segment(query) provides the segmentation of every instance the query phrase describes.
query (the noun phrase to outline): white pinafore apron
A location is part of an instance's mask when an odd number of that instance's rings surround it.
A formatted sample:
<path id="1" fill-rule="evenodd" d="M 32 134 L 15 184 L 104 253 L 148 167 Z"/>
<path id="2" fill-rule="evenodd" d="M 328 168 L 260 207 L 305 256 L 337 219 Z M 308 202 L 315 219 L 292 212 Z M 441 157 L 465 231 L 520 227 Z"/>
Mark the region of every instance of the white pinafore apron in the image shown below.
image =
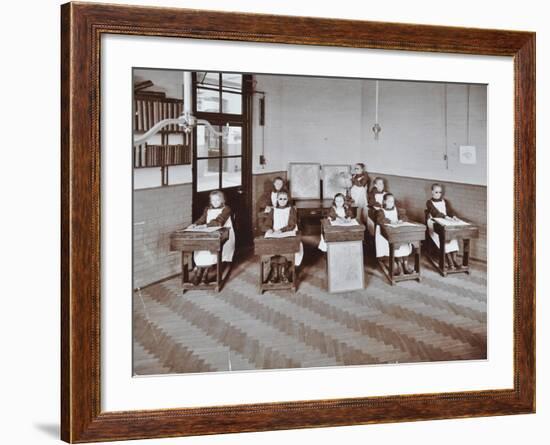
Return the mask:
<path id="1" fill-rule="evenodd" d="M 366 220 L 368 211 L 367 190 L 367 186 L 362 186 L 352 185 L 350 190 L 350 194 L 355 203 L 357 207 L 358 211 L 357 219 L 361 223 Z"/>
<path id="2" fill-rule="evenodd" d="M 271 191 L 271 205 L 274 209 L 277 205 L 277 196 L 278 192 Z"/>
<path id="3" fill-rule="evenodd" d="M 377 225 L 375 238 L 376 254 L 377 258 L 381 257 L 385 257 L 389 256 L 389 244 L 385 237 L 381 233 L 379 224 Z M 410 243 L 394 246 L 394 257 L 401 257 L 410 255 L 412 251 L 412 247 Z M 382 209 L 385 215 L 385 218 L 389 219 L 392 224 L 397 223 L 398 219 L 398 213 L 396 208 L 392 209 L 393 210 Z"/>
<path id="4" fill-rule="evenodd" d="M 335 211 L 337 216 L 341 218 L 345 218 L 346 217 L 346 213 L 345 208 L 339 208 L 333 207 Z M 324 239 L 324 237 L 321 233 L 321 238 L 318 247 L 321 251 L 326 252 L 327 252 L 327 245 Z"/>
<path id="5" fill-rule="evenodd" d="M 276 231 L 288 225 L 291 207 L 290 206 L 283 208 L 273 208 L 273 230 Z M 301 264 L 303 258 L 304 252 L 303 245 L 300 241 L 300 246 L 299 251 L 295 255 L 295 265 L 298 266 Z M 296 226 L 293 230 L 297 230 Z"/>
<path id="6" fill-rule="evenodd" d="M 439 236 L 434 230 L 434 222 L 432 217 L 430 216 L 427 221 L 428 231 L 430 236 L 438 248 L 440 247 L 440 241 Z M 458 241 L 455 239 L 446 241 L 445 246 L 445 253 L 449 253 L 458 251 L 459 249 Z M 438 211 L 446 215 L 447 215 L 445 200 L 437 201 L 432 200 L 432 204 L 435 206 Z"/>
<path id="7" fill-rule="evenodd" d="M 223 226 L 229 228 L 229 238 L 224 244 L 222 250 L 222 261 L 226 262 L 230 262 L 232 261 L 235 249 L 235 234 L 233 229 L 231 217 L 229 217 Z M 206 251 L 197 251 L 193 253 L 193 258 L 196 265 L 200 267 L 204 267 L 213 265 L 217 263 L 217 254 Z M 208 209 L 207 214 L 207 223 L 211 222 L 214 219 L 223 211 L 223 206 L 222 208 Z"/>
<path id="8" fill-rule="evenodd" d="M 374 222 L 367 213 L 367 227 L 368 231 L 371 236 L 375 236 L 375 224 Z M 383 199 L 384 195 L 386 192 L 384 190 L 383 192 L 377 193 L 374 194 L 374 197 L 377 203 L 379 203 L 382 207 L 383 203 Z"/>

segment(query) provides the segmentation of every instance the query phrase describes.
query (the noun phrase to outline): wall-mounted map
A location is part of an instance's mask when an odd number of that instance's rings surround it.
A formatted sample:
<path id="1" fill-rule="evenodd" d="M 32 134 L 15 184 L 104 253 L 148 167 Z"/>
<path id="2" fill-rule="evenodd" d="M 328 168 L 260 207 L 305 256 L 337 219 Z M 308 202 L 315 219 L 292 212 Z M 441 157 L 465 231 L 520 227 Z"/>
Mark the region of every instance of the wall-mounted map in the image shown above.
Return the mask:
<path id="1" fill-rule="evenodd" d="M 293 199 L 320 199 L 320 164 L 316 163 L 290 163 L 288 168 L 290 188 L 290 192 Z"/>
<path id="2" fill-rule="evenodd" d="M 333 198 L 335 194 L 340 193 L 346 194 L 346 189 L 351 187 L 351 165 L 323 165 L 323 198 L 328 199 Z"/>

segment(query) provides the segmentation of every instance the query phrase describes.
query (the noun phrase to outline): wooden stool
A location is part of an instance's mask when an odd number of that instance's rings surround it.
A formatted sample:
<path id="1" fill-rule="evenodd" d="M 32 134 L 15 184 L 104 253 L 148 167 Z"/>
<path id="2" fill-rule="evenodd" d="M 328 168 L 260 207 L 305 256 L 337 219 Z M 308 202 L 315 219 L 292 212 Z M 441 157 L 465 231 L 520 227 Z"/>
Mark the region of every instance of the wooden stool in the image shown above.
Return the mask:
<path id="1" fill-rule="evenodd" d="M 401 281 L 414 280 L 421 281 L 421 265 L 420 261 L 421 249 L 421 241 L 425 239 L 426 235 L 426 226 L 422 224 L 416 223 L 413 225 L 405 223 L 404 225 L 396 226 L 385 224 L 380 225 L 381 234 L 386 238 L 389 244 L 389 268 L 379 258 L 378 262 L 382 270 L 392 285 Z M 395 245 L 408 244 L 412 244 L 414 256 L 414 272 L 410 274 L 403 273 L 399 276 L 394 275 L 394 258 Z"/>
<path id="2" fill-rule="evenodd" d="M 260 256 L 260 267 L 259 290 L 260 294 L 267 290 L 293 290 L 295 293 L 297 289 L 297 277 L 295 263 L 295 254 L 300 251 L 301 237 L 299 233 L 295 236 L 283 238 L 266 238 L 262 235 L 254 238 L 254 251 L 256 255 Z M 284 257 L 290 264 L 290 279 L 288 283 L 268 283 L 265 276 L 265 265 L 269 266 L 272 257 L 278 255 Z"/>
<path id="3" fill-rule="evenodd" d="M 183 229 L 173 232 L 170 236 L 170 251 L 181 251 L 182 277 L 182 289 L 185 294 L 185 290 L 212 290 L 219 292 L 222 288 L 229 274 L 231 267 L 229 267 L 224 271 L 222 271 L 222 251 L 224 243 L 229 239 L 229 228 L 224 227 L 218 230 L 210 232 L 202 232 L 186 231 Z M 192 254 L 196 251 L 205 251 L 205 250 L 217 255 L 216 270 L 216 279 L 213 283 L 195 285 L 189 281 L 189 270 L 192 269 Z M 221 275 L 225 272 L 224 276 Z"/>

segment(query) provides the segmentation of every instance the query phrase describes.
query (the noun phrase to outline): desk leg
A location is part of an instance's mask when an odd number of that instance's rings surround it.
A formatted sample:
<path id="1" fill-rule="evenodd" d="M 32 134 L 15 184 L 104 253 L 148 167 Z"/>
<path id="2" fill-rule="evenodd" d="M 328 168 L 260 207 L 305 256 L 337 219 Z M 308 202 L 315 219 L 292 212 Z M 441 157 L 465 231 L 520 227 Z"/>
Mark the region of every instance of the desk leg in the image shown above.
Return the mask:
<path id="1" fill-rule="evenodd" d="M 222 252 L 220 249 L 217 253 L 216 275 L 216 292 L 220 292 L 222 283 L 222 278 L 221 274 L 222 270 L 221 271 L 222 257 Z"/>
<path id="2" fill-rule="evenodd" d="M 418 275 L 417 281 L 420 282 L 421 280 L 421 242 L 419 241 L 416 247 L 415 266 L 416 271 Z"/>
<path id="3" fill-rule="evenodd" d="M 440 242 L 439 251 L 439 265 L 440 271 L 443 276 L 446 276 L 445 261 L 445 247 L 446 241 L 444 232 L 442 231 L 439 235 Z"/>
<path id="4" fill-rule="evenodd" d="M 394 279 L 394 247 L 393 243 L 389 243 L 389 271 L 390 281 L 393 286 L 395 284 Z"/>
<path id="5" fill-rule="evenodd" d="M 263 286 L 265 278 L 264 273 L 265 275 L 265 258 L 266 257 L 262 256 L 260 258 L 260 270 L 259 287 L 258 285 L 259 293 L 262 294 L 263 294 Z"/>
<path id="6" fill-rule="evenodd" d="M 294 256 L 292 256 L 291 261 L 291 269 L 292 285 L 293 291 L 296 292 L 297 290 L 297 281 L 296 272 L 295 261 Z"/>
<path id="7" fill-rule="evenodd" d="M 186 253 L 183 250 L 181 253 L 182 281 L 182 285 L 189 282 L 189 270 Z"/>
<path id="8" fill-rule="evenodd" d="M 463 267 L 468 268 L 469 263 L 470 243 L 470 239 L 464 239 L 463 242 Z"/>

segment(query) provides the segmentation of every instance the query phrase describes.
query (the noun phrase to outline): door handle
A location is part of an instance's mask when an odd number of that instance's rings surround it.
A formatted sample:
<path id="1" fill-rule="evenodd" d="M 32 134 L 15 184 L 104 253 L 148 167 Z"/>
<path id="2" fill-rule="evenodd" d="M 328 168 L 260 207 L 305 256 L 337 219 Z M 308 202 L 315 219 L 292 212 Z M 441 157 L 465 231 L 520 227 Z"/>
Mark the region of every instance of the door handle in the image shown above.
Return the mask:
<path id="1" fill-rule="evenodd" d="M 238 190 L 237 193 L 239 194 L 243 194 L 244 193 L 243 190 Z"/>

